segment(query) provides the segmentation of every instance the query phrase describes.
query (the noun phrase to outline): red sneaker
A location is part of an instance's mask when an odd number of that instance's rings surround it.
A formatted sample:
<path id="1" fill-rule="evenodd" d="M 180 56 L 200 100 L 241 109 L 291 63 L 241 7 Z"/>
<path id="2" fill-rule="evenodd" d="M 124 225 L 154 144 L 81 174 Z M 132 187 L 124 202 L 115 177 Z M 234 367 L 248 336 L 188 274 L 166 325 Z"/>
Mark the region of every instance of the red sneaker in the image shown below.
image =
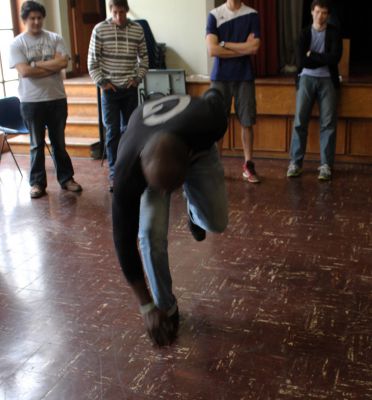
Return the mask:
<path id="1" fill-rule="evenodd" d="M 251 161 L 246 161 L 243 165 L 243 179 L 244 179 L 251 183 L 258 183 L 261 181 L 260 180 L 257 175 L 255 170 L 255 166 L 253 162 Z"/>

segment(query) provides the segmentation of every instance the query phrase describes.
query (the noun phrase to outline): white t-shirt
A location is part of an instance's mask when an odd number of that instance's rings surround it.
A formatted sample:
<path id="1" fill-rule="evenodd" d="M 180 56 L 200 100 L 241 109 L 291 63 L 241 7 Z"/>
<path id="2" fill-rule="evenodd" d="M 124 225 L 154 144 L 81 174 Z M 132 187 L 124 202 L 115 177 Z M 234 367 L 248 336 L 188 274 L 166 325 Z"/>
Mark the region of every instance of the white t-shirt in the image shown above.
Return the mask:
<path id="1" fill-rule="evenodd" d="M 16 64 L 24 63 L 29 64 L 33 61 L 45 61 L 54 58 L 57 52 L 67 56 L 67 52 L 62 37 L 54 32 L 43 30 L 39 35 L 33 36 L 25 32 L 16 36 L 10 46 L 9 64 L 10 68 L 15 68 Z M 21 102 L 38 102 L 54 100 L 66 98 L 61 71 L 45 77 L 39 78 L 24 77 L 19 76 L 19 84 L 18 91 Z"/>

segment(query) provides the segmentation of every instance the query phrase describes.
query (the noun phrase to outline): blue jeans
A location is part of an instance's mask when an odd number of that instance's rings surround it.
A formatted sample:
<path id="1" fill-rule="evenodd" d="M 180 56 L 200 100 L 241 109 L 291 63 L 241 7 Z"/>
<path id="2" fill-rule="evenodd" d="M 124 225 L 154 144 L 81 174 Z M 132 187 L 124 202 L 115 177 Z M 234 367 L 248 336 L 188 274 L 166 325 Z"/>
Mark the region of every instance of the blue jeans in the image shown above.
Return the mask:
<path id="1" fill-rule="evenodd" d="M 132 113 L 138 104 L 138 99 L 137 88 L 124 89 L 118 88 L 116 91 L 110 90 L 106 90 L 102 91 L 102 106 L 103 122 L 106 132 L 106 139 L 105 141 L 107 158 L 109 167 L 109 175 L 110 179 L 113 179 L 114 173 L 114 166 L 116 161 L 118 145 L 121 135 L 126 130 L 121 127 L 127 124 Z"/>
<path id="2" fill-rule="evenodd" d="M 168 234 L 170 199 L 171 195 L 158 192 L 147 187 L 141 198 L 140 215 L 139 238 L 145 273 L 147 277 L 154 302 L 161 310 L 169 310 L 175 303 L 175 297 L 172 291 L 172 281 L 169 267 L 168 250 Z M 183 187 L 187 201 L 188 213 L 193 222 L 207 231 L 214 232 L 222 232 L 226 228 L 228 220 L 227 209 L 227 198 L 225 189 L 223 168 L 220 162 L 216 146 L 214 146 L 209 150 L 198 154 L 196 158 L 190 167 Z"/>
<path id="3" fill-rule="evenodd" d="M 21 115 L 30 133 L 30 158 L 31 162 L 30 181 L 31 186 L 37 184 L 45 188 L 47 185 L 47 179 L 45 167 L 45 128 L 47 127 L 50 140 L 53 152 L 53 157 L 57 175 L 58 182 L 62 185 L 73 177 L 74 172 L 71 160 L 65 148 L 65 128 L 67 116 L 67 103 L 66 99 L 61 99 L 57 100 L 40 102 L 21 102 Z"/>
<path id="4" fill-rule="evenodd" d="M 337 92 L 330 78 L 317 78 L 304 75 L 300 77 L 296 100 L 296 113 L 292 135 L 290 155 L 291 161 L 301 168 L 306 151 L 308 130 L 308 126 L 313 105 L 316 100 L 318 102 L 320 114 L 320 157 L 321 165 L 327 164 L 332 168 L 334 161 L 336 138 L 337 116 Z"/>

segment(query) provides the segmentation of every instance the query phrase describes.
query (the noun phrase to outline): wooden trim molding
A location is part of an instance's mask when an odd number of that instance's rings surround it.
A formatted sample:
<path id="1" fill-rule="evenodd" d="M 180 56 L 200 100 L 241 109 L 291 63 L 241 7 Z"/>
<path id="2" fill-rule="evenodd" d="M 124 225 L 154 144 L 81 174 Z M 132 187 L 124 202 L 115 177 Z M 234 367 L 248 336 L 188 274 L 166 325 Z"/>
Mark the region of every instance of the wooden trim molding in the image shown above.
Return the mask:
<path id="1" fill-rule="evenodd" d="M 20 16 L 21 7 L 24 0 L 12 0 L 11 3 L 13 18 L 14 34 L 16 35 L 24 31 L 25 29 L 23 22 Z"/>

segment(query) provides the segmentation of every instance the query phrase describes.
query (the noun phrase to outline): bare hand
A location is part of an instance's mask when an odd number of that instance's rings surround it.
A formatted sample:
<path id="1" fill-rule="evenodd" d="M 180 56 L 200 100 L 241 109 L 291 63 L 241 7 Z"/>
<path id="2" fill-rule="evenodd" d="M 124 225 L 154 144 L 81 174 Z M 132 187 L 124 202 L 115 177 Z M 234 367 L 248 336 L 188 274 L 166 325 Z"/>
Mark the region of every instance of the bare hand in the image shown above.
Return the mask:
<path id="1" fill-rule="evenodd" d="M 128 88 L 128 89 L 132 87 L 134 87 L 134 88 L 138 86 L 138 84 L 137 80 L 133 79 L 129 79 L 126 84 L 126 88 Z"/>
<path id="2" fill-rule="evenodd" d="M 102 90 L 106 91 L 107 90 L 114 90 L 112 91 L 116 92 L 116 87 L 110 82 L 107 83 L 102 86 Z"/>

